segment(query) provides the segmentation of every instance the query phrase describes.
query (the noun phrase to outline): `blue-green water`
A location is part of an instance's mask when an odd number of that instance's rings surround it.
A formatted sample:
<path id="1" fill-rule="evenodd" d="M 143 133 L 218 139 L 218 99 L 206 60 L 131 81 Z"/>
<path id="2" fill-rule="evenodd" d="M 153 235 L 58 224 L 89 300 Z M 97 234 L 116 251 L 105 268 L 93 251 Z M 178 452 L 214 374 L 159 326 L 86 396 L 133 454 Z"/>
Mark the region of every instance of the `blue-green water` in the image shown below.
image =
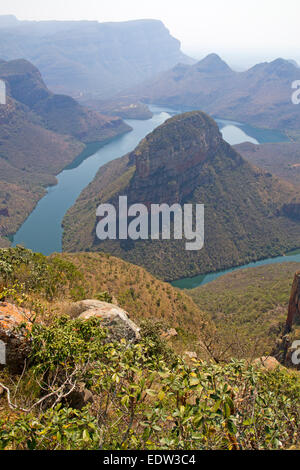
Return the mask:
<path id="1" fill-rule="evenodd" d="M 80 156 L 76 159 L 78 163 L 77 165 L 70 165 L 57 176 L 58 184 L 48 188 L 47 193 L 39 202 L 36 207 L 15 235 L 13 239 L 13 246 L 20 244 L 36 252 L 40 252 L 46 255 L 62 251 L 62 220 L 67 211 L 74 203 L 84 188 L 92 181 L 100 167 L 110 161 L 120 157 L 133 150 L 144 137 L 171 116 L 171 115 L 163 110 L 158 109 L 154 114 L 152 118 L 146 121 L 138 120 L 130 120 L 126 121 L 133 129 L 133 131 L 124 135 L 118 137 L 105 144 L 94 153 L 83 160 Z M 85 155 L 89 154 L 88 148 Z"/>
<path id="2" fill-rule="evenodd" d="M 48 255 L 54 252 L 60 252 L 62 248 L 62 220 L 68 209 L 73 205 L 83 189 L 92 181 L 100 167 L 110 161 L 120 157 L 133 150 L 144 137 L 167 119 L 182 111 L 150 105 L 154 117 L 148 120 L 129 120 L 125 121 L 133 128 L 132 132 L 118 137 L 101 146 L 96 143 L 88 145 L 83 154 L 77 157 L 73 163 L 67 167 L 57 176 L 58 184 L 48 188 L 47 193 L 39 202 L 36 207 L 13 238 L 13 246 L 20 244 L 35 251 Z M 235 122 L 218 119 L 217 121 L 224 138 L 232 145 L 248 141 L 255 143 L 283 141 L 287 138 L 279 132 L 259 129 Z M 214 279 L 222 273 L 214 273 L 206 276 L 178 281 L 173 285 L 189 288 Z M 264 260 L 266 264 L 275 260 Z M 300 254 L 298 255 L 300 262 Z"/>
<path id="3" fill-rule="evenodd" d="M 280 256 L 273 258 L 269 258 L 237 267 L 227 269 L 222 271 L 206 274 L 208 275 L 201 275 L 191 278 L 186 278 L 172 282 L 172 285 L 181 289 L 192 289 L 211 282 L 220 277 L 231 272 L 242 269 L 261 266 L 271 264 L 287 262 L 291 261 L 300 263 L 300 250 L 295 250 L 294 252 L 288 253 L 284 256 Z"/>

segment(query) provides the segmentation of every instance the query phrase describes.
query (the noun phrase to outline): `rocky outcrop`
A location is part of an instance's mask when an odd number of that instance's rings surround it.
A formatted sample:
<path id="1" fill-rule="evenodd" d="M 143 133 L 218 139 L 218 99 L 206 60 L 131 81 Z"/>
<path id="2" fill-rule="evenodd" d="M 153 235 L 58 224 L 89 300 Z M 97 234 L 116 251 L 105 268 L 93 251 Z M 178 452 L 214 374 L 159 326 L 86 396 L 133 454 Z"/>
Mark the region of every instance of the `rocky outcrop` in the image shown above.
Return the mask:
<path id="1" fill-rule="evenodd" d="M 70 315 L 74 318 L 78 318 L 83 320 L 87 320 L 91 318 L 97 318 L 101 320 L 101 324 L 109 330 L 109 339 L 113 341 L 117 341 L 123 338 L 129 341 L 136 341 L 140 339 L 139 327 L 129 319 L 127 312 L 113 304 L 96 300 L 89 299 L 74 303 L 71 307 Z"/>
<path id="2" fill-rule="evenodd" d="M 293 323 L 296 317 L 300 318 L 300 271 L 295 274 L 294 280 L 292 286 L 288 310 L 288 314 L 286 322 L 286 331 L 287 333 L 291 331 Z"/>
<path id="3" fill-rule="evenodd" d="M 31 321 L 32 315 L 29 311 L 19 308 L 12 304 L 7 302 L 0 302 L 0 351 L 1 355 L 0 360 L 1 366 L 8 366 L 11 371 L 15 373 L 21 372 L 24 366 L 27 357 L 30 352 L 30 343 L 28 339 L 28 333 L 31 328 Z"/>
<path id="4" fill-rule="evenodd" d="M 287 367 L 295 368 L 296 366 L 299 370 L 300 366 L 293 359 L 295 350 L 298 346 L 300 330 L 299 326 L 300 316 L 300 271 L 295 273 L 294 280 L 292 286 L 288 309 L 288 313 L 284 329 L 282 335 L 278 338 L 273 354 L 281 363 Z"/>
<path id="5" fill-rule="evenodd" d="M 129 203 L 139 202 L 148 205 L 152 203 L 166 203 L 171 204 L 180 202 L 197 187 L 200 167 L 207 161 L 211 160 L 225 147 L 230 147 L 223 140 L 217 124 L 206 114 L 199 111 L 194 111 L 173 117 L 160 126 L 153 132 L 146 136 L 138 146 L 130 155 L 130 161 L 135 163 L 136 171 L 130 183 L 127 194 Z"/>
<path id="6" fill-rule="evenodd" d="M 287 219 L 278 213 L 282 205 L 291 200 L 295 191 L 293 187 L 248 163 L 224 140 L 214 120 L 200 110 L 178 115 L 168 120 L 148 135 L 131 153 L 100 168 L 93 182 L 87 187 L 67 214 L 63 222 L 64 227 L 63 246 L 65 251 L 97 250 L 106 252 L 144 267 L 153 274 L 165 280 L 179 279 L 243 264 L 262 258 L 278 255 L 295 247 L 300 240 L 300 221 Z M 143 240 L 133 239 L 100 240 L 97 236 L 97 224 L 96 210 L 100 203 L 111 203 L 117 210 L 117 217 L 125 215 L 119 210 L 119 197 L 127 195 L 128 205 L 143 204 L 150 210 L 152 204 L 195 204 L 203 204 L 205 208 L 205 239 L 203 249 L 186 250 L 185 240 L 166 240 L 149 238 L 152 218 L 148 217 L 148 231 Z M 198 226 L 197 232 L 199 241 L 202 229 Z"/>
<path id="7" fill-rule="evenodd" d="M 253 364 L 259 367 L 261 367 L 266 369 L 270 371 L 275 370 L 279 367 L 281 367 L 281 365 L 277 359 L 275 357 L 271 356 L 264 356 L 254 360 Z"/>

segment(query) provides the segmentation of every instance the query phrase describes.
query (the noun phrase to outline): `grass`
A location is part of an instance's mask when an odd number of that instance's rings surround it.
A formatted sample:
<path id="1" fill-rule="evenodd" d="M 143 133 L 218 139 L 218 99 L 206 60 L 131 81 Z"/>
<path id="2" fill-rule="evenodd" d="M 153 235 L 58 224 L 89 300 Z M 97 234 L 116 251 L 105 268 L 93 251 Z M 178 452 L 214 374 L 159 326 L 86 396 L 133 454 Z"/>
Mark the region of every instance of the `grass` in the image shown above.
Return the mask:
<path id="1" fill-rule="evenodd" d="M 227 338 L 228 343 L 233 343 L 233 349 L 238 356 L 245 357 L 258 356 L 272 353 L 277 338 L 286 319 L 291 287 L 295 272 L 300 269 L 300 263 L 291 262 L 289 263 L 275 264 L 240 270 L 227 274 L 208 284 L 189 290 L 185 291 L 201 309 L 209 313 L 215 323 L 220 334 Z"/>

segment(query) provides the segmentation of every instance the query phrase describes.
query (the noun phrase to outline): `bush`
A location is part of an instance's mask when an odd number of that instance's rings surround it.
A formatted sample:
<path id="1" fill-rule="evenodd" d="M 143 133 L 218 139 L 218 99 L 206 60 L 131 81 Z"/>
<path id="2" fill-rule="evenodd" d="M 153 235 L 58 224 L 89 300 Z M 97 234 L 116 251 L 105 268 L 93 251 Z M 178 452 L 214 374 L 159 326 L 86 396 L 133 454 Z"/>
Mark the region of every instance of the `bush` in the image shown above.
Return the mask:
<path id="1" fill-rule="evenodd" d="M 95 448 L 123 450 L 130 449 L 272 449 L 290 448 L 299 441 L 299 419 L 300 379 L 298 373 L 291 373 L 283 368 L 269 372 L 241 361 L 232 361 L 227 364 L 215 364 L 193 361 L 191 365 L 175 354 L 171 355 L 161 339 L 157 325 L 145 324 L 142 329 L 142 340 L 136 345 L 122 340 L 117 343 L 109 343 L 98 321 L 94 319 L 88 321 L 72 320 L 64 317 L 56 320 L 51 327 L 34 326 L 32 333 L 33 350 L 31 368 L 36 381 L 41 386 L 41 398 L 56 389 L 51 401 L 45 401 L 49 409 L 45 411 L 42 407 L 29 408 L 29 414 L 21 412 L 9 418 L 0 419 L 0 442 L 3 449 L 91 449 Z M 66 399 L 69 389 L 81 382 L 93 393 L 94 401 L 91 406 L 80 411 L 71 409 Z M 29 380 L 25 373 L 19 382 Z"/>

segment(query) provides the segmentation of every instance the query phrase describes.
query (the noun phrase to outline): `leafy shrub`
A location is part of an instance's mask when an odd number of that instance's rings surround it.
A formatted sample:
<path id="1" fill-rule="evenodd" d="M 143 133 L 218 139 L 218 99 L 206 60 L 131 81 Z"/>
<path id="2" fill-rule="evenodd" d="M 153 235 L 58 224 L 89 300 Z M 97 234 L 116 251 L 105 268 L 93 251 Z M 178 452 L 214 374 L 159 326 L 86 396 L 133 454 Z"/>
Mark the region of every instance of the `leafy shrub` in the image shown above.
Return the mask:
<path id="1" fill-rule="evenodd" d="M 82 275 L 72 263 L 59 257 L 47 257 L 39 253 L 35 253 L 20 246 L 15 247 L 17 248 L 0 249 L 0 285 L 6 287 L 17 283 L 24 286 L 25 292 L 42 292 L 50 301 L 56 295 L 64 292 L 67 287 L 79 288 L 82 280 Z"/>
<path id="2" fill-rule="evenodd" d="M 232 361 L 227 364 L 215 364 L 193 361 L 189 364 L 175 354 L 171 359 L 161 341 L 158 328 L 148 324 L 144 325 L 142 341 L 135 345 L 122 340 L 117 343 L 108 342 L 106 334 L 97 320 L 82 321 L 63 318 L 55 320 L 51 327 L 34 326 L 32 333 L 33 350 L 31 366 L 38 384 L 43 385 L 41 396 L 56 388 L 60 391 L 60 408 L 56 400 L 49 403 L 46 411 L 40 407 L 30 408 L 28 413 L 22 412 L 13 417 L 0 419 L 0 446 L 7 449 L 122 449 L 273 449 L 288 448 L 299 442 L 299 419 L 300 378 L 298 374 L 290 372 L 282 368 L 270 372 L 241 361 Z M 81 382 L 93 393 L 94 401 L 91 406 L 80 411 L 71 410 L 64 398 L 71 385 Z M 28 380 L 26 374 L 20 378 L 20 382 Z M 61 391 L 61 383 L 65 384 L 65 390 Z M 14 395 L 19 396 L 16 389 Z"/>

